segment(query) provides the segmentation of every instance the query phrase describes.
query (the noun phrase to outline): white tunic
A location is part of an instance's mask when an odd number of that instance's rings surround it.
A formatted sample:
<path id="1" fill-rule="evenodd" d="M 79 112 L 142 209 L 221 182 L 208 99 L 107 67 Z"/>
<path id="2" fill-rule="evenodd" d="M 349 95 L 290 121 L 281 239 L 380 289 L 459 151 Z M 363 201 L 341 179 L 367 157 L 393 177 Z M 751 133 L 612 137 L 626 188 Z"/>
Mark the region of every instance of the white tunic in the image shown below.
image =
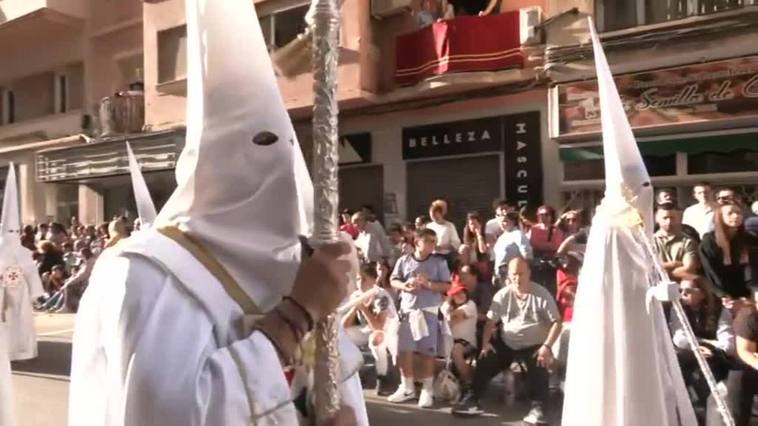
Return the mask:
<path id="1" fill-rule="evenodd" d="M 13 406 L 10 361 L 8 357 L 8 352 L 3 348 L 7 343 L 7 323 L 0 322 L 0 426 L 11 426 L 15 424 L 13 421 Z"/>
<path id="2" fill-rule="evenodd" d="M 76 319 L 70 390 L 69 424 L 78 426 L 127 425 L 133 426 L 266 425 L 292 425 L 298 422 L 289 387 L 276 352 L 269 340 L 258 331 L 246 336 L 235 326 L 243 320 L 243 311 L 226 293 L 215 277 L 176 242 L 154 231 L 135 234 L 119 248 L 123 251 L 101 259 L 96 265 Z M 348 348 L 341 346 L 343 365 L 342 377 L 352 377 L 342 385 L 343 402 L 356 410 L 360 424 L 368 424 L 356 372 L 359 364 Z M 353 361 L 348 368 L 345 359 Z"/>
<path id="3" fill-rule="evenodd" d="M 31 256 L 31 252 L 14 241 L 0 243 L 4 246 L 0 250 L 0 307 L 3 307 L 8 333 L 7 348 L 11 361 L 24 360 L 36 358 L 38 353 L 32 306 L 33 300 L 43 294 L 43 290 L 40 278 Z"/>

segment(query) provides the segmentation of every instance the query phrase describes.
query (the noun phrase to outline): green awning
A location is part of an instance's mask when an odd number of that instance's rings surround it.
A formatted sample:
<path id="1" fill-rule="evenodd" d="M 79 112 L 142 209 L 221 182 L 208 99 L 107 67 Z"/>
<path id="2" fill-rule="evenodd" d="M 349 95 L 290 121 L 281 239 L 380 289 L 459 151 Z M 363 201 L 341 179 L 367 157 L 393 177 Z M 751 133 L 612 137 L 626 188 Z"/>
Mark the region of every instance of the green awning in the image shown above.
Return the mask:
<path id="1" fill-rule="evenodd" d="M 711 152 L 716 153 L 726 153 L 739 150 L 758 151 L 758 133 L 746 133 L 742 134 L 736 134 L 718 135 L 665 140 L 649 141 L 638 143 L 641 153 L 646 156 L 655 156 L 659 157 L 673 155 L 678 152 L 690 154 L 698 154 Z M 603 158 L 602 147 L 598 146 L 560 148 L 559 153 L 562 162 L 574 162 L 592 160 L 598 160 Z"/>

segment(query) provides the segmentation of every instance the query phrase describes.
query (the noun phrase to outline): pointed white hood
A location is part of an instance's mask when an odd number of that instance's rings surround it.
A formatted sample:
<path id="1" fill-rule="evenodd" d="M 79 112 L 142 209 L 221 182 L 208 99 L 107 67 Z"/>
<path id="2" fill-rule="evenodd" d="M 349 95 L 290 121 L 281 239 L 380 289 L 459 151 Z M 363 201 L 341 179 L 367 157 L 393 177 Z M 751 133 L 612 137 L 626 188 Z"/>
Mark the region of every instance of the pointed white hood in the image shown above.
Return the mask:
<path id="1" fill-rule="evenodd" d="M 652 235 L 653 223 L 653 206 L 654 194 L 652 185 L 620 98 L 609 66 L 597 33 L 590 18 L 590 31 L 593 45 L 600 103 L 606 190 L 605 196 L 609 198 L 624 196 L 633 207 L 638 210 L 645 224 L 646 230 Z"/>
<path id="2" fill-rule="evenodd" d="M 16 177 L 14 164 L 10 162 L 5 185 L 1 219 L 2 223 L 0 226 L 0 233 L 4 237 L 12 235 L 18 240 L 20 237 L 21 228 L 20 223 L 18 203 L 18 194 Z"/>
<path id="3" fill-rule="evenodd" d="M 310 234 L 312 207 L 312 187 L 294 130 L 280 94 L 253 3 L 249 0 L 186 0 L 188 55 L 188 84 L 186 144 L 176 167 L 177 188 L 156 219 L 157 226 L 176 224 L 209 249 L 262 309 L 268 309 L 290 290 L 300 258 L 298 235 Z"/>
<path id="4" fill-rule="evenodd" d="M 648 307 L 646 296 L 652 282 L 654 254 L 646 242 L 652 232 L 652 188 L 595 29 L 590 19 L 589 24 L 593 43 L 600 98 L 605 168 L 606 193 L 593 219 L 574 304 L 568 355 L 562 425 L 567 426 L 647 425 L 673 426 L 697 424 L 688 398 L 661 305 L 657 302 Z"/>
<path id="5" fill-rule="evenodd" d="M 140 167 L 129 143 L 130 142 L 126 142 L 126 146 L 133 191 L 135 196 L 135 201 L 139 218 L 143 229 L 150 227 L 155 221 L 157 213 L 147 185 L 141 172 Z"/>

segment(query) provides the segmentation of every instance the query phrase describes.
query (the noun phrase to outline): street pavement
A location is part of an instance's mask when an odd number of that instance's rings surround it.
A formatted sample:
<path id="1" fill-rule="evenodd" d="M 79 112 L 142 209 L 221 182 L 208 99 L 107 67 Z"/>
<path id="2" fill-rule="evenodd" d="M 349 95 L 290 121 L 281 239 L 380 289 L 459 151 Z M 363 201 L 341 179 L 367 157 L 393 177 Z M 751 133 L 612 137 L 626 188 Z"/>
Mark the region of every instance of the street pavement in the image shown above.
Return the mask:
<path id="1" fill-rule="evenodd" d="M 38 334 L 40 356 L 35 360 L 13 363 L 13 380 L 16 405 L 16 415 L 19 426 L 65 426 L 67 422 L 67 407 L 71 353 L 71 341 L 73 333 L 74 316 L 69 314 L 41 314 L 35 314 L 35 324 Z M 437 407 L 433 409 L 418 409 L 414 403 L 402 404 L 390 404 L 383 398 L 375 398 L 372 391 L 365 391 L 370 421 L 374 425 L 446 426 L 450 425 L 481 426 L 522 425 L 520 418 L 526 413 L 526 407 L 519 406 L 508 409 L 494 393 L 484 403 L 484 409 L 489 412 L 482 417 L 467 419 L 455 418 L 450 413 L 449 407 Z"/>

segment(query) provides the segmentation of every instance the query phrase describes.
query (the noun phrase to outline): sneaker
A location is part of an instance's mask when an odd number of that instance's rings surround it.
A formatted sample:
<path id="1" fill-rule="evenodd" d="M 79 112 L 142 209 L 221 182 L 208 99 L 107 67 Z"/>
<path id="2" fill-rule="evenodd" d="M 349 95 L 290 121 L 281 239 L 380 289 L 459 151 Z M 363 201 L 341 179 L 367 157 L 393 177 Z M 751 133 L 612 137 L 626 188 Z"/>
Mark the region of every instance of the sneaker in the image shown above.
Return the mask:
<path id="1" fill-rule="evenodd" d="M 434 404 L 434 400 L 432 392 L 426 389 L 422 389 L 420 393 L 418 404 L 418 408 L 432 408 Z"/>
<path id="2" fill-rule="evenodd" d="M 478 401 L 472 391 L 467 391 L 462 397 L 458 403 L 453 407 L 451 411 L 453 415 L 464 416 L 478 416 L 483 414 L 483 410 L 479 406 Z"/>
<path id="3" fill-rule="evenodd" d="M 523 422 L 528 424 L 535 425 L 543 425 L 548 424 L 547 419 L 545 416 L 541 405 L 533 404 L 531 409 L 527 415 L 523 418 Z"/>
<path id="4" fill-rule="evenodd" d="M 394 393 L 387 398 L 388 402 L 399 403 L 405 402 L 415 398 L 416 394 L 415 390 L 408 391 L 401 385 Z"/>

